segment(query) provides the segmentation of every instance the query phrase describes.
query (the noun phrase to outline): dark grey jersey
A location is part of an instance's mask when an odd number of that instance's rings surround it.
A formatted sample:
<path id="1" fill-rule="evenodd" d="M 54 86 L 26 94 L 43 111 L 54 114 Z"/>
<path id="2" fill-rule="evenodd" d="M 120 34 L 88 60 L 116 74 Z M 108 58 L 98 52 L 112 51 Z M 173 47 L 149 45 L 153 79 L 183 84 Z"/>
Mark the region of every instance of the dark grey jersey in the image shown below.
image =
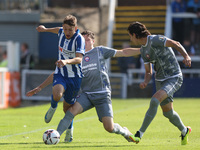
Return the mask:
<path id="1" fill-rule="evenodd" d="M 165 36 L 159 35 L 150 35 L 147 37 L 147 41 L 146 45 L 141 47 L 141 56 L 143 59 L 145 64 L 146 63 L 151 63 L 154 65 L 154 69 L 156 72 L 156 80 L 160 80 L 160 81 L 164 80 L 168 78 L 174 77 L 182 74 L 181 71 L 179 64 L 173 51 L 171 47 L 165 47 L 165 43 L 167 39 Z"/>
<path id="2" fill-rule="evenodd" d="M 111 90 L 109 76 L 108 76 L 107 59 L 114 56 L 117 50 L 102 46 L 98 46 L 87 52 L 85 52 L 85 54 L 83 57 L 82 63 L 82 67 L 83 77 L 81 87 L 82 92 L 89 92 L 87 93 L 107 91 L 110 92 Z"/>

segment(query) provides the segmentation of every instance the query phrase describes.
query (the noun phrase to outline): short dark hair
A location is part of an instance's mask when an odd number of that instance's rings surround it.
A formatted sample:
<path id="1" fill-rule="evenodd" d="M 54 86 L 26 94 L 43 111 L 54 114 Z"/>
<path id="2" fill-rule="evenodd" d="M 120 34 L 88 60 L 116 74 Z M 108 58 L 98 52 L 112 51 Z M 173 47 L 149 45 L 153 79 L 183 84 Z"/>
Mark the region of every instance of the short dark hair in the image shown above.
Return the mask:
<path id="1" fill-rule="evenodd" d="M 90 38 L 94 40 L 95 38 L 95 36 L 93 32 L 88 30 L 83 31 L 81 34 L 84 35 L 86 35 L 90 37 Z"/>
<path id="2" fill-rule="evenodd" d="M 70 26 L 77 26 L 77 18 L 75 16 L 71 15 L 67 15 L 64 19 L 63 24 L 66 24 Z"/>
<path id="3" fill-rule="evenodd" d="M 134 22 L 130 24 L 127 30 L 128 30 L 128 31 L 132 36 L 134 32 L 135 36 L 136 34 L 136 38 L 139 38 L 137 39 L 147 37 L 148 35 L 152 35 L 151 34 L 147 29 L 145 25 L 139 22 Z"/>

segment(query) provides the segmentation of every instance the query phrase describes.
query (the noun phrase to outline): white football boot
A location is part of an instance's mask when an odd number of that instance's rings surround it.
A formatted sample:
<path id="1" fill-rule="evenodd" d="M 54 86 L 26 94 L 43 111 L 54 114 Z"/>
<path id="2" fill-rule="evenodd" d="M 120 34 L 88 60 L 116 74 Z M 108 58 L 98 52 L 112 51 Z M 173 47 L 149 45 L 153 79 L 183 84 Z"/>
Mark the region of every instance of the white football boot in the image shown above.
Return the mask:
<path id="1" fill-rule="evenodd" d="M 45 122 L 48 123 L 50 122 L 55 112 L 57 107 L 55 108 L 50 107 L 45 116 Z"/>
<path id="2" fill-rule="evenodd" d="M 66 131 L 66 135 L 64 141 L 68 143 L 69 143 L 73 141 L 73 126 L 71 129 L 67 129 Z"/>

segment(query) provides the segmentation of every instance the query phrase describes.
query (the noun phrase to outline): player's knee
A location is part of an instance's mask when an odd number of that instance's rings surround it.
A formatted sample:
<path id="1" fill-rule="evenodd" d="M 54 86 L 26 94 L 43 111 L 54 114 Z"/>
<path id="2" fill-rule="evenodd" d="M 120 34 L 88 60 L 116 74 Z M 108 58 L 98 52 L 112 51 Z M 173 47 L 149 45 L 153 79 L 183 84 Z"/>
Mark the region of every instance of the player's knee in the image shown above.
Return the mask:
<path id="1" fill-rule="evenodd" d="M 173 115 L 173 110 L 171 110 L 167 112 L 163 112 L 163 115 L 167 118 L 171 118 Z"/>
<path id="2" fill-rule="evenodd" d="M 158 107 L 160 103 L 160 101 L 156 98 L 152 97 L 150 102 L 150 106 L 153 107 Z"/>
<path id="3" fill-rule="evenodd" d="M 62 94 L 60 93 L 56 93 L 58 94 L 53 94 L 53 98 L 55 101 L 59 101 L 62 97 Z"/>

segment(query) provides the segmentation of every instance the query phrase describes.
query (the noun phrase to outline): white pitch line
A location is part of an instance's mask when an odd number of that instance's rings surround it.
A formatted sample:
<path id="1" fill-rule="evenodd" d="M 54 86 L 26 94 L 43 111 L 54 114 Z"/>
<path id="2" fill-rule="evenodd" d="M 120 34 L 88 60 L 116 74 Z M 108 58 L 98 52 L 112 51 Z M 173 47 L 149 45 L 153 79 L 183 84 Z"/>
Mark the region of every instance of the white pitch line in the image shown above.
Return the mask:
<path id="1" fill-rule="evenodd" d="M 33 133 L 47 129 L 50 129 L 56 127 L 55 124 L 54 126 L 50 126 L 43 128 L 39 128 L 41 129 L 34 130 L 27 132 L 25 132 L 14 134 L 2 136 L 0 136 L 0 139 L 4 139 L 14 136 L 28 134 Z M 83 119 L 79 119 L 73 122 L 79 122 L 91 119 L 98 117 L 96 116 L 90 116 L 92 117 L 88 117 Z"/>
<path id="2" fill-rule="evenodd" d="M 14 136 L 28 134 L 33 133 L 47 129 L 48 129 L 56 127 L 55 125 L 53 126 L 49 126 L 44 128 L 36 129 L 38 130 L 33 130 L 28 132 L 24 132 L 20 133 L 7 135 L 3 136 L 0 136 L 0 139 L 4 139 Z M 93 119 L 97 117 L 97 115 L 93 116 L 81 119 L 76 120 L 73 122 L 79 122 L 87 120 Z M 114 115 L 115 114 L 126 111 L 134 108 L 132 107 L 133 108 L 125 109 L 127 110 L 122 109 L 117 111 L 114 111 Z M 135 108 L 141 107 L 146 105 L 147 104 L 143 104 L 141 105 L 137 105 L 137 107 L 134 107 Z"/>

